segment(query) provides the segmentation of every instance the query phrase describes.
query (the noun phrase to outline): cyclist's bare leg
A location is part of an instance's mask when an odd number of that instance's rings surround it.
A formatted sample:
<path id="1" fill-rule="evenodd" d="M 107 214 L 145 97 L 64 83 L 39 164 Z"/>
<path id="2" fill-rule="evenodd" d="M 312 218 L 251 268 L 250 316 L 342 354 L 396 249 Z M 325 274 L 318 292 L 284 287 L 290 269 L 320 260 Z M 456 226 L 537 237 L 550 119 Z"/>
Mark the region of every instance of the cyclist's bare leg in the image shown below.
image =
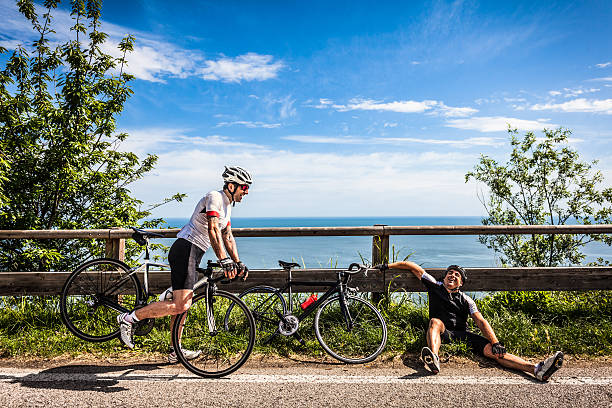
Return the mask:
<path id="1" fill-rule="evenodd" d="M 184 322 L 187 316 L 185 314 L 182 318 L 182 319 L 178 336 L 179 342 L 180 342 L 182 335 L 184 324 Z M 177 317 L 177 315 L 172 315 L 170 323 L 170 329 L 171 331 L 174 326 L 174 324 Z"/>
<path id="2" fill-rule="evenodd" d="M 520 357 L 513 355 L 509 353 L 505 353 L 502 358 L 492 353 L 492 348 L 491 344 L 487 344 L 484 349 L 484 354 L 485 356 L 494 360 L 504 367 L 518 370 L 533 374 L 534 373 L 535 365 L 526 361 Z"/>
<path id="3" fill-rule="evenodd" d="M 439 350 L 441 343 L 441 334 L 445 331 L 445 327 L 444 323 L 440 320 L 436 318 L 431 318 L 426 336 L 428 345 L 432 352 L 438 355 Z"/>
<path id="4" fill-rule="evenodd" d="M 193 295 L 193 290 L 185 289 L 173 291 L 173 299 L 166 301 L 160 301 L 152 303 L 140 309 L 135 312 L 136 318 L 139 320 L 150 318 L 155 318 L 173 315 L 173 316 L 187 311 L 191 306 Z"/>

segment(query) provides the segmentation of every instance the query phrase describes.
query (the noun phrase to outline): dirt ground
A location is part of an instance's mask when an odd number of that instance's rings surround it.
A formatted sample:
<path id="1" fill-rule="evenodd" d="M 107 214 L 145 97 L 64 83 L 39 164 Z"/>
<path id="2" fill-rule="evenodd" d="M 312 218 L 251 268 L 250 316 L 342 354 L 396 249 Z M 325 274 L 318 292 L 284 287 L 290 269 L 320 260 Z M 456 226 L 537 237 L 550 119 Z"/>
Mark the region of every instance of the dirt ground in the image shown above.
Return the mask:
<path id="1" fill-rule="evenodd" d="M 130 366 L 151 363 L 165 363 L 167 358 L 166 354 L 154 353 L 125 352 L 112 355 L 98 355 L 87 353 L 76 355 L 64 355 L 51 358 L 27 357 L 0 358 L 0 367 L 44 369 L 70 365 L 105 365 Z M 297 355 L 287 356 L 252 354 L 244 367 L 261 368 L 311 367 L 321 365 L 344 365 L 330 357 L 317 358 L 310 356 L 303 356 Z M 405 354 L 393 356 L 381 356 L 371 363 L 360 365 L 365 368 L 382 369 L 400 369 L 404 367 L 413 367 L 422 365 L 418 354 Z M 564 365 L 579 368 L 592 368 L 607 367 L 612 368 L 612 356 L 595 357 L 566 355 L 564 359 Z M 494 367 L 496 363 L 481 357 L 472 358 L 452 356 L 446 361 L 442 361 L 443 367 L 451 368 L 488 367 Z M 537 358 L 531 358 L 527 360 L 537 362 L 545 357 Z"/>

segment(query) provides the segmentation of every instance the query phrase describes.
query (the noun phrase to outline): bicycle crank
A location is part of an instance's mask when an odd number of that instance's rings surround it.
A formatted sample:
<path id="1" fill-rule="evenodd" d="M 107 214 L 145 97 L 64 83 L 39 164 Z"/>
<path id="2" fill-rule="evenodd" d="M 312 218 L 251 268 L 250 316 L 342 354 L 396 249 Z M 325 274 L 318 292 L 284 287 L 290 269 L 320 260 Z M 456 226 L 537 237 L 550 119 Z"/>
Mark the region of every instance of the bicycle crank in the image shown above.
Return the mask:
<path id="1" fill-rule="evenodd" d="M 296 333 L 299 327 L 299 321 L 297 317 L 293 315 L 286 315 L 280 320 L 279 325 L 279 331 L 282 335 L 287 336 L 294 335 L 292 334 Z"/>

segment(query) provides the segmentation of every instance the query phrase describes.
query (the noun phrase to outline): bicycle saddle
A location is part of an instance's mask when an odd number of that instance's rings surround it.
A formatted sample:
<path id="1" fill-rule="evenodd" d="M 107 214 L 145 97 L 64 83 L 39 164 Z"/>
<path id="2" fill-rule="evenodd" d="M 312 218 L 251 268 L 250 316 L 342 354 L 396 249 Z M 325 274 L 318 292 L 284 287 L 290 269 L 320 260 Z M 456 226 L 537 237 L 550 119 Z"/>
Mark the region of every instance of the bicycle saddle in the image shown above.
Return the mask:
<path id="1" fill-rule="evenodd" d="M 285 269 L 289 269 L 295 267 L 299 267 L 301 266 L 297 263 L 292 263 L 279 260 L 278 262 L 281 267 Z"/>
<path id="2" fill-rule="evenodd" d="M 147 231 L 133 227 L 130 228 L 135 232 L 132 235 L 132 237 L 137 243 L 141 245 L 145 245 L 146 241 L 145 236 L 146 238 L 155 237 L 159 237 L 163 238 L 164 236 L 161 234 Z"/>

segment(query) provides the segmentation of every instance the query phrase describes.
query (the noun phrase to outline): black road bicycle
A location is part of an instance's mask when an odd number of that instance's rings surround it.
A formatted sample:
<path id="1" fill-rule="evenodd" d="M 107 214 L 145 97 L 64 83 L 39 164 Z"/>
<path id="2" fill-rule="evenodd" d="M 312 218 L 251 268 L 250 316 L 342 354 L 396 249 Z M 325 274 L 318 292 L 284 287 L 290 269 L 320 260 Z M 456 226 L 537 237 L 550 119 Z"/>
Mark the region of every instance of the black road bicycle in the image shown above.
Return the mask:
<path id="1" fill-rule="evenodd" d="M 301 322 L 315 311 L 314 326 L 316 337 L 323 349 L 333 357 L 345 363 L 366 363 L 374 360 L 384 349 L 387 339 L 387 329 L 385 321 L 378 309 L 358 294 L 355 289 L 348 286 L 351 276 L 360 273 L 367 273 L 368 267 L 354 263 L 346 270 L 338 270 L 336 281 L 321 282 L 292 280 L 292 267 L 299 267 L 299 264 L 279 261 L 279 265 L 287 272 L 287 284 L 281 289 L 268 286 L 257 286 L 250 288 L 238 295 L 251 310 L 256 321 L 259 343 L 264 344 L 270 343 L 277 335 L 292 336 L 305 343 L 298 331 Z M 296 314 L 294 312 L 292 290 L 292 286 L 313 286 L 330 287 L 321 297 Z M 284 293 L 288 293 L 288 301 L 284 298 Z"/>
<path id="2" fill-rule="evenodd" d="M 232 373 L 245 363 L 253 349 L 256 329 L 252 314 L 242 300 L 230 293 L 218 289 L 216 284 L 230 282 L 223 275 L 213 278 L 213 273 L 220 270 L 220 264 L 209 261 L 206 269 L 196 268 L 203 277 L 195 283 L 192 305 L 188 311 L 178 315 L 172 328 L 172 343 L 179 361 L 191 372 L 204 377 L 216 378 Z M 134 228 L 132 238 L 145 247 L 144 263 L 132 268 L 118 260 L 106 258 L 94 259 L 79 266 L 67 279 L 62 290 L 60 305 L 61 317 L 68 329 L 79 338 L 92 342 L 107 341 L 119 337 L 118 314 L 146 306 L 153 295 L 149 292 L 148 275 L 151 269 L 168 270 L 170 265 L 150 262 L 149 238 L 164 236 Z M 134 325 L 134 335 L 146 336 L 153 328 L 155 319 L 145 319 Z M 182 349 L 201 350 L 201 355 L 196 359 L 188 361 L 183 354 Z M 140 281 L 139 274 L 143 275 L 144 285 Z"/>

